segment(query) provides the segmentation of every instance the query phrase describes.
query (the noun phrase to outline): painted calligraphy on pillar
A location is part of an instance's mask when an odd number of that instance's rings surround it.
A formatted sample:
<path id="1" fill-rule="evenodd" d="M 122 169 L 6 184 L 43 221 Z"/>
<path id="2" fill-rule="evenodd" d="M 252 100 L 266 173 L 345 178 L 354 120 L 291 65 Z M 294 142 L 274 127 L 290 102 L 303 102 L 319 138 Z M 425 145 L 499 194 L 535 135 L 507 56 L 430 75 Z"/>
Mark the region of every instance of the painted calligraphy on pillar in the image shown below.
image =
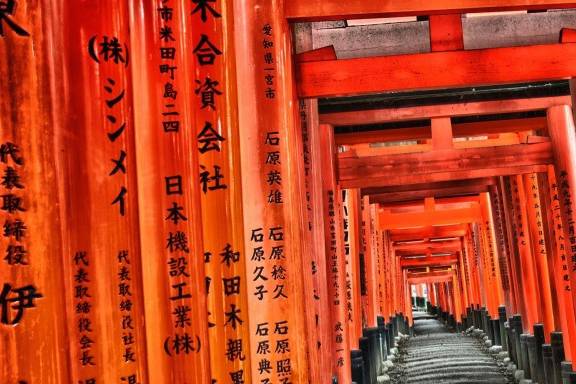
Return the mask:
<path id="1" fill-rule="evenodd" d="M 121 115 L 122 110 L 126 107 L 121 104 L 126 103 L 126 90 L 123 84 L 120 83 L 118 78 L 110 75 L 101 86 L 106 95 L 104 105 L 104 111 L 108 125 L 105 129 L 108 140 L 118 153 L 117 157 L 110 159 L 113 164 L 109 170 L 108 177 L 113 177 L 118 174 L 120 176 L 126 174 L 126 164 L 127 152 L 122 140 L 117 141 L 124 133 L 128 124 L 132 124 Z M 127 45 L 114 36 L 99 36 L 95 35 L 90 39 L 88 47 L 90 56 L 96 63 L 111 63 L 128 67 L 129 61 L 129 53 Z M 128 191 L 125 185 L 121 185 L 116 196 L 111 200 L 111 204 L 116 206 L 120 216 L 125 216 L 126 212 L 126 196 Z"/>
<path id="2" fill-rule="evenodd" d="M 16 0 L 5 0 L 0 2 L 0 37 L 4 37 L 8 30 L 12 32 L 18 36 L 26 37 L 30 36 L 29 31 L 28 33 L 14 17 L 17 9 L 17 5 L 18 5 Z"/>
<path id="3" fill-rule="evenodd" d="M 561 171 L 556 184 L 552 185 L 553 198 L 552 205 L 554 211 L 554 218 L 557 222 L 556 228 L 558 239 L 560 243 L 562 265 L 564 288 L 567 292 L 571 290 L 570 279 L 570 273 L 576 268 L 576 239 L 575 224 L 572 220 L 573 215 L 571 210 L 572 204 L 572 197 L 570 191 L 570 186 L 568 181 L 567 172 Z M 564 206 L 567 211 L 566 216 L 569 218 L 567 231 L 561 227 L 560 200 L 563 200 Z M 563 234 L 567 234 L 568 238 L 564 238 Z M 571 270 L 570 265 L 572 265 L 572 271 Z M 570 247 L 567 249 L 564 247 Z"/>
<path id="4" fill-rule="evenodd" d="M 263 80 L 265 84 L 264 90 L 264 94 L 266 98 L 271 100 L 276 98 L 276 89 L 275 85 L 276 81 L 276 60 L 274 53 L 273 29 L 270 23 L 265 23 L 262 27 L 261 31 L 262 33 L 262 46 L 264 50 L 263 61 L 264 66 L 263 67 L 264 71 Z"/>
<path id="5" fill-rule="evenodd" d="M 504 228 L 504 219 L 502 216 L 502 208 L 503 210 L 500 194 L 495 190 L 491 195 L 494 208 L 495 231 L 498 231 L 497 235 L 497 239 L 500 251 L 506 251 L 506 246 Z M 501 273 L 501 277 L 502 285 L 504 291 L 509 291 L 510 287 L 510 279 L 508 273 L 507 274 L 508 269 L 507 260 L 504 253 L 502 253 L 499 258 L 499 265 Z"/>
<path id="6" fill-rule="evenodd" d="M 347 320 L 349 323 L 353 321 L 354 317 L 352 300 L 353 298 L 352 292 L 351 259 L 351 247 L 350 218 L 349 199 L 350 201 L 349 192 L 343 189 L 342 194 L 342 209 L 343 213 L 342 217 L 343 223 L 344 243 L 344 247 L 346 270 L 345 278 L 346 284 L 346 306 Z"/>
<path id="7" fill-rule="evenodd" d="M 27 209 L 24 202 L 24 194 L 25 186 L 21 178 L 20 173 L 24 166 L 24 159 L 17 144 L 10 142 L 0 143 L 0 173 L 0 190 L 1 196 L 0 212 L 3 218 L 2 235 L 3 261 L 12 268 L 19 268 L 29 266 L 32 257 L 28 253 L 26 243 L 28 228 L 22 215 Z M 18 285 L 3 281 L 0 293 L 0 326 L 15 326 L 23 322 L 26 311 L 37 306 L 36 300 L 43 297 L 42 293 L 32 284 Z"/>
<path id="8" fill-rule="evenodd" d="M 183 176 L 184 172 L 176 165 L 170 169 L 164 169 L 164 174 L 159 182 L 163 185 L 164 198 L 165 246 L 166 254 L 165 258 L 169 296 L 172 331 L 164 337 L 163 344 L 164 353 L 171 358 L 200 353 L 203 347 L 200 336 L 195 333 L 192 322 L 195 295 L 200 295 L 188 284 L 192 274 L 189 263 L 190 249 L 188 227 L 189 214 L 186 197 L 188 195 L 189 181 Z M 174 32 L 174 26 L 178 24 L 177 13 L 171 0 L 162 0 L 156 10 L 157 21 L 160 26 L 156 38 L 158 42 L 157 60 L 158 64 L 158 77 L 161 81 L 160 88 L 156 94 L 160 97 L 158 110 L 160 114 L 158 120 L 162 124 L 156 128 L 166 135 L 176 135 L 176 140 L 179 140 L 183 125 L 180 114 L 182 103 L 179 98 L 181 77 L 179 43 L 180 35 Z"/>

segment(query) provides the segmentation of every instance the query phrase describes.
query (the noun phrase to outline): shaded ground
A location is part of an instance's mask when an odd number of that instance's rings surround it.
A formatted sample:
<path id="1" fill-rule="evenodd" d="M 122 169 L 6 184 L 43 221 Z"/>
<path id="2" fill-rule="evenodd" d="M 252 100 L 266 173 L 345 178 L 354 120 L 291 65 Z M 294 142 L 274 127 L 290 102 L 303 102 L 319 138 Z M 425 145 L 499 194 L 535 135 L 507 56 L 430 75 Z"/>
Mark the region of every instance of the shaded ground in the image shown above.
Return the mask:
<path id="1" fill-rule="evenodd" d="M 423 313 L 415 313 L 414 336 L 400 343 L 397 363 L 390 375 L 393 383 L 397 384 L 438 383 L 466 383 L 505 384 L 511 382 L 506 375 L 504 367 L 500 366 L 478 339 L 451 331 L 434 317 Z"/>

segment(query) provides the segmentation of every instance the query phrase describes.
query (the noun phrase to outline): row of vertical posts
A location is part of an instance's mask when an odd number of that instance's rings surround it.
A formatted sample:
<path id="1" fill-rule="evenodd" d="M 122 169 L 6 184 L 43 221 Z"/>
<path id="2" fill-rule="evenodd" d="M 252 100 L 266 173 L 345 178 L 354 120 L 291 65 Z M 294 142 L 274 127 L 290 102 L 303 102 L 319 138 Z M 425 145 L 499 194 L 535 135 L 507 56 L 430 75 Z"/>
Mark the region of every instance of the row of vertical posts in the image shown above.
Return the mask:
<path id="1" fill-rule="evenodd" d="M 546 342 L 544 325 L 539 323 L 533 325 L 531 332 L 527 332 L 523 320 L 522 315 L 518 314 L 507 317 L 506 306 L 500 306 L 498 318 L 491 318 L 486 308 L 474 307 L 467 308 L 466 317 L 462 320 L 466 328 L 473 327 L 484 331 L 493 346 L 500 346 L 514 364 L 518 370 L 523 371 L 523 377 L 533 383 L 566 384 L 576 383 L 576 373 L 572 369 L 572 363 L 565 360 L 565 344 L 562 332 L 552 332 L 549 336 L 550 341 Z"/>
<path id="2" fill-rule="evenodd" d="M 351 366 L 352 382 L 358 384 L 367 384 L 376 383 L 379 376 L 385 374 L 385 363 L 393 353 L 392 349 L 396 347 L 396 340 L 400 334 L 407 334 L 409 331 L 408 319 L 401 314 L 389 318 L 387 322 L 383 316 L 377 316 L 377 327 L 363 328 L 363 335 L 359 340 L 359 349 L 355 349 L 351 351 Z"/>
<path id="3" fill-rule="evenodd" d="M 1 83 L 0 150 L 1 189 L 0 339 L 7 342 L 0 352 L 0 383 L 197 383 L 201 384 L 288 383 L 369 383 L 383 372 L 383 363 L 399 334 L 408 332 L 406 285 L 386 233 L 379 228 L 376 205 L 364 204 L 359 190 L 343 190 L 337 185 L 333 128 L 319 126 L 315 101 L 296 102 L 293 86 L 291 32 L 282 14 L 283 1 L 197 2 L 170 0 L 47 2 L 16 1 L 8 26 L 0 13 L 0 52 L 10 59 L 0 62 Z M 360 374 L 352 363 L 363 366 Z"/>

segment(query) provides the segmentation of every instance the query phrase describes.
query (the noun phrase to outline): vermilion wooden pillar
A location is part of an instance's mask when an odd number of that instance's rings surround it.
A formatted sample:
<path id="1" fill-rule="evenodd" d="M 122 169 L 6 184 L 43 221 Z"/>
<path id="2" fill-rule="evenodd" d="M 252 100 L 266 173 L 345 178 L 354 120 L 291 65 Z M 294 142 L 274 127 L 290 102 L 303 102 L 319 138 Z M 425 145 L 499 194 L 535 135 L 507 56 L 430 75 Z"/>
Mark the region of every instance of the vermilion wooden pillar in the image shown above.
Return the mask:
<path id="1" fill-rule="evenodd" d="M 469 292 L 469 285 L 468 280 L 467 267 L 464 260 L 463 254 L 464 250 L 457 252 L 458 263 L 456 267 L 458 272 L 459 279 L 461 284 L 461 295 L 463 304 L 462 309 L 465 310 L 470 305 Z"/>
<path id="2" fill-rule="evenodd" d="M 468 243 L 468 235 L 461 237 L 460 239 L 462 246 L 460 256 L 461 261 L 460 264 L 463 271 L 463 275 L 467 284 L 464 288 L 465 289 L 468 302 L 468 305 L 477 304 L 476 300 L 476 296 L 474 286 L 474 280 L 473 269 L 470 250 Z"/>
<path id="3" fill-rule="evenodd" d="M 554 164 L 561 210 L 561 218 L 564 232 L 567 236 L 567 244 L 569 246 L 567 254 L 568 260 L 568 266 L 570 270 L 570 280 L 572 295 L 572 312 L 576 311 L 576 247 L 572 246 L 576 243 L 575 225 L 576 227 L 576 204 L 574 200 L 576 191 L 576 136 L 573 118 L 570 107 L 566 105 L 550 107 L 547 112 L 548 129 L 553 146 L 555 163 Z M 566 310 L 570 310 L 569 306 Z"/>
<path id="4" fill-rule="evenodd" d="M 378 210 L 377 205 L 374 205 L 374 211 L 375 213 L 373 218 L 374 222 L 374 242 L 377 258 L 376 262 L 377 266 L 377 284 L 376 284 L 378 291 L 378 315 L 382 315 L 385 311 L 386 302 L 385 279 L 385 263 L 387 256 L 387 250 L 384 236 L 385 230 L 380 227 L 380 216 Z"/>
<path id="5" fill-rule="evenodd" d="M 538 308 L 539 293 L 535 268 L 535 264 L 531 246 L 532 241 L 529 230 L 526 209 L 526 200 L 525 187 L 522 175 L 511 176 L 511 189 L 513 200 L 513 209 L 516 227 L 514 228 L 517 245 L 519 252 L 519 257 L 520 277 L 522 281 L 523 293 L 522 298 L 525 311 L 523 314 L 526 320 L 523 323 L 525 330 L 530 330 L 534 324 L 540 321 L 540 316 Z"/>
<path id="6" fill-rule="evenodd" d="M 553 166 L 549 166 L 547 176 L 549 187 L 549 191 L 548 200 L 550 209 L 548 211 L 549 222 L 552 226 L 553 256 L 553 263 L 552 263 L 556 295 L 558 304 L 557 314 L 560 321 L 560 326 L 555 329 L 562 329 L 568 342 L 564 345 L 567 359 L 573 359 L 575 351 L 573 346 L 576 345 L 576 317 L 573 311 L 570 310 L 572 305 L 572 290 L 570 282 L 570 265 L 568 257 L 570 246 L 567 240 L 567 235 L 564 229 L 562 222 L 559 190 Z"/>
<path id="7" fill-rule="evenodd" d="M 523 175 L 526 197 L 526 209 L 529 229 L 532 241 L 532 251 L 534 256 L 539 296 L 539 311 L 545 328 L 545 332 L 548 336 L 554 329 L 555 319 L 554 321 L 552 294 L 550 277 L 548 261 L 548 254 L 550 250 L 550 244 L 548 244 L 545 234 L 544 218 L 540 198 L 540 191 L 538 183 L 538 175 L 534 173 Z"/>
<path id="8" fill-rule="evenodd" d="M 501 194 L 498 187 L 495 185 L 489 186 L 489 193 L 491 201 L 492 215 L 494 220 L 496 241 L 497 241 L 499 263 L 502 288 L 504 295 L 504 304 L 510 313 L 513 313 L 512 309 L 515 305 L 515 298 L 511 278 L 510 266 L 509 262 L 510 256 L 509 257 L 510 251 L 508 238 L 508 234 L 505 221 L 505 215 L 503 211 L 503 202 Z"/>
<path id="9" fill-rule="evenodd" d="M 239 105 L 240 138 L 243 196 L 245 236 L 247 247 L 247 265 L 249 298 L 250 328 L 253 381 L 258 382 L 269 379 L 273 384 L 285 381 L 300 384 L 309 383 L 308 344 L 301 341 L 308 339 L 306 318 L 303 259 L 307 250 L 302 229 L 307 225 L 301 131 L 296 118 L 297 104 L 293 90 L 291 34 L 283 14 L 284 1 L 248 0 L 234 3 L 236 52 L 242 52 L 243 59 L 237 61 L 238 88 L 242 93 L 242 101 Z M 281 177 L 281 184 L 267 182 L 273 174 Z M 273 369 L 259 369 L 269 364 Z"/>
<path id="10" fill-rule="evenodd" d="M 306 193 L 306 208 L 308 221 L 305 225 L 306 242 L 309 246 L 309 260 L 304 260 L 304 274 L 311 274 L 312 280 L 312 288 L 305 288 L 306 312 L 308 335 L 309 361 L 318 361 L 320 364 L 310 364 L 310 378 L 312 382 L 329 382 L 332 377 L 332 326 L 329 305 L 325 242 L 321 160 L 322 156 L 320 149 L 322 139 L 319 127 L 318 108 L 317 100 L 299 100 L 298 110 L 303 144 L 303 157 Z M 313 49 L 311 24 L 297 24 L 294 33 L 297 38 L 297 49 L 306 50 Z"/>
<path id="11" fill-rule="evenodd" d="M 467 252 L 470 269 L 471 279 L 473 290 L 474 303 L 478 305 L 483 305 L 482 294 L 482 287 L 480 281 L 480 257 L 476 243 L 474 230 L 472 224 L 467 227 L 469 228 L 465 237 L 465 242 L 468 250 Z"/>
<path id="12" fill-rule="evenodd" d="M 482 213 L 483 223 L 482 227 L 484 232 L 485 240 L 484 245 L 485 269 L 488 285 L 487 289 L 488 303 L 488 311 L 493 318 L 497 318 L 498 314 L 498 306 L 504 304 L 504 300 L 501 277 L 498 250 L 494 228 L 494 221 L 492 215 L 492 209 L 488 192 L 480 193 L 480 204 Z"/>
<path id="13" fill-rule="evenodd" d="M 19 2 L 12 15 L 3 15 L 10 18 L 15 28 L 2 19 L 3 34 L 0 38 L 0 54 L 4 59 L 0 61 L 0 165 L 0 297 L 2 303 L 0 311 L 0 383 L 37 383 L 55 384 L 71 382 L 69 356 L 68 323 L 73 324 L 73 319 L 67 320 L 66 309 L 68 305 L 65 299 L 74 293 L 64 287 L 65 277 L 62 258 L 68 259 L 73 256 L 62 245 L 62 228 L 58 206 L 64 202 L 59 194 L 58 181 L 61 169 L 56 166 L 57 150 L 56 133 L 62 133 L 63 118 L 62 99 L 63 82 L 53 82 L 54 76 L 62 80 L 62 56 L 54 53 L 66 51 L 62 34 L 61 13 L 52 1 Z M 27 301 L 19 300 L 19 296 L 31 299 Z"/>
<path id="14" fill-rule="evenodd" d="M 61 81 L 68 85 L 62 92 L 64 120 L 63 130 L 58 138 L 62 173 L 61 193 L 66 199 L 62 206 L 65 269 L 67 274 L 68 322 L 71 338 L 70 351 L 72 382 L 96 380 L 96 382 L 148 382 L 147 349 L 151 336 L 146 333 L 144 317 L 148 291 L 143 289 L 142 270 L 146 257 L 142 257 L 136 159 L 134 100 L 134 81 L 131 71 L 133 47 L 130 38 L 130 22 L 128 2 L 95 1 L 69 2 L 64 5 L 61 21 L 64 29 L 64 76 Z M 160 257 L 162 250 L 154 255 L 157 265 L 161 265 L 164 271 L 161 278 L 162 288 L 155 291 L 151 301 L 162 300 L 155 310 L 169 320 L 176 305 L 189 305 L 195 309 L 190 315 L 195 323 L 186 329 L 189 336 L 182 339 L 184 332 L 173 327 L 161 329 L 161 334 L 153 343 L 158 364 L 184 357 L 182 342 L 188 340 L 187 363 L 194 367 L 189 374 L 208 366 L 201 365 L 208 353 L 203 311 L 203 294 L 194 293 L 194 287 L 181 276 L 171 281 L 165 259 Z M 163 251 L 165 244 L 164 234 L 155 229 L 150 233 L 144 230 L 144 235 L 157 237 Z M 161 200 L 164 195 L 160 192 L 153 196 L 163 209 L 170 208 Z M 201 262 L 187 268 L 187 273 L 193 276 Z M 164 224 L 167 212 L 163 210 L 158 219 Z M 201 380 L 204 374 L 200 373 L 195 378 Z M 197 208 L 188 205 L 185 210 Z"/>
<path id="15" fill-rule="evenodd" d="M 350 349 L 359 349 L 359 339 L 362 335 L 362 319 L 360 289 L 360 225 L 361 213 L 360 208 L 361 198 L 359 189 L 345 190 L 344 211 L 344 219 L 346 262 L 347 291 L 349 306 L 347 309 L 350 334 Z M 387 282 L 383 280 L 383 285 Z"/>
<path id="16" fill-rule="evenodd" d="M 329 302 L 332 322 L 333 370 L 337 375 L 339 383 L 350 383 L 351 377 L 349 338 L 347 315 L 346 278 L 346 270 L 343 237 L 341 192 L 337 187 L 335 158 L 336 160 L 336 149 L 334 139 L 333 126 L 321 125 L 320 129 L 321 135 L 324 139 L 321 144 L 322 162 L 323 197 L 324 203 L 325 242 L 327 262 L 327 271 Z"/>
<path id="17" fill-rule="evenodd" d="M 371 212 L 372 207 L 369 201 L 369 196 L 364 196 L 363 199 L 362 220 L 363 226 L 362 233 L 363 237 L 364 261 L 366 274 L 367 292 L 366 298 L 367 304 L 367 327 L 373 327 L 376 325 L 377 307 L 378 309 L 377 298 L 377 280 L 376 257 L 373 251 L 372 243 L 373 223 Z"/>
<path id="18" fill-rule="evenodd" d="M 238 199 L 239 189 L 232 187 L 228 164 L 222 164 L 221 179 L 200 178 L 199 155 L 215 159 L 214 152 L 230 153 L 230 148 L 239 145 L 233 136 L 235 113 L 232 107 L 229 119 L 219 123 L 212 112 L 199 114 L 201 103 L 196 93 L 197 80 L 203 82 L 208 77 L 217 82 L 218 95 L 213 106 L 224 111 L 235 97 L 223 75 L 231 68 L 224 65 L 224 58 L 232 53 L 222 46 L 223 33 L 210 14 L 205 23 L 215 27 L 210 37 L 221 54 L 212 51 L 214 62 L 196 78 L 200 58 L 192 53 L 201 40 L 190 33 L 192 24 L 205 24 L 197 15 L 191 15 L 194 5 L 179 1 L 164 2 L 141 0 L 132 3 L 132 65 L 135 87 L 136 149 L 143 155 L 137 157 L 141 237 L 144 264 L 143 275 L 146 300 L 146 321 L 150 367 L 150 381 L 160 383 L 210 382 L 212 378 L 230 378 L 230 372 L 243 371 L 241 358 L 248 353 L 249 340 L 237 343 L 239 353 L 226 355 L 226 335 L 233 341 L 242 337 L 233 335 L 247 329 L 247 308 L 239 303 L 237 315 L 240 321 L 225 325 L 224 314 L 224 300 L 222 296 L 214 306 L 216 292 L 221 293 L 223 278 L 209 268 L 209 277 L 205 276 L 205 266 L 220 262 L 227 274 L 239 268 L 240 259 L 220 255 L 229 242 L 229 255 L 242 251 L 242 227 L 232 230 L 225 217 L 221 217 L 222 236 L 227 240 L 219 249 L 213 249 L 216 234 L 208 234 L 208 248 L 204 247 L 201 195 L 219 194 L 225 206 L 227 199 Z M 211 354 L 221 353 L 220 360 L 211 359 L 218 374 L 213 376 L 210 367 Z M 207 124 L 204 134 L 200 135 L 197 127 L 200 117 Z M 182 349 L 182 341 L 193 339 L 193 348 Z M 245 293 L 245 280 L 234 288 Z M 219 331 L 220 341 L 215 343 L 213 333 Z M 231 158 L 230 163 L 239 167 L 237 158 Z M 206 300 L 207 294 L 212 299 L 209 308 Z M 216 218 L 222 211 L 210 211 Z M 235 375 L 244 376 L 244 371 Z M 233 293 L 232 298 L 241 297 Z"/>
<path id="19" fill-rule="evenodd" d="M 509 241 L 509 261 L 511 276 L 511 282 L 514 294 L 514 306 L 507 309 L 512 313 L 526 313 L 523 300 L 523 286 L 521 278 L 520 255 L 520 251 L 518 245 L 516 226 L 516 216 L 514 211 L 514 207 L 511 182 L 509 177 L 501 177 L 498 186 L 499 192 L 502 197 L 504 218 L 504 222 Z"/>

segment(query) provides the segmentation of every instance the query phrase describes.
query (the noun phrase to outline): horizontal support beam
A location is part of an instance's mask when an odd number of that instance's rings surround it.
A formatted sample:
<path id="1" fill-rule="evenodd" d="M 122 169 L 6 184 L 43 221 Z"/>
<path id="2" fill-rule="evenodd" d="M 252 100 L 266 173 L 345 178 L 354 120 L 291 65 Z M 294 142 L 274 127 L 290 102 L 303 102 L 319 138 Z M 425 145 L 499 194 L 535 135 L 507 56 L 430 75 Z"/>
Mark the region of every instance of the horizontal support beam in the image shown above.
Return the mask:
<path id="1" fill-rule="evenodd" d="M 427 197 L 432 197 L 439 198 L 453 196 L 472 194 L 478 194 L 482 192 L 489 192 L 489 186 L 485 185 L 483 186 L 468 186 L 452 188 L 445 188 L 421 190 L 406 192 L 396 192 L 372 195 L 370 195 L 370 203 L 380 203 L 382 204 L 396 202 L 403 202 L 417 200 L 421 200 Z"/>
<path id="2" fill-rule="evenodd" d="M 453 134 L 455 138 L 460 137 L 477 136 L 490 134 L 503 133 L 538 130 L 543 130 L 547 128 L 545 116 L 535 118 L 498 120 L 490 121 L 453 124 Z M 431 131 L 430 126 L 423 127 L 388 129 L 360 132 L 335 134 L 336 145 L 350 145 L 412 140 L 431 139 Z M 556 102 L 561 100 L 555 98 L 546 98 L 551 100 L 556 106 Z M 562 97 L 562 101 L 569 101 L 569 97 Z M 357 118 L 364 119 L 360 114 Z M 364 111 L 361 113 L 366 113 L 370 111 Z"/>
<path id="3" fill-rule="evenodd" d="M 408 284 L 422 284 L 444 282 L 448 282 L 452 281 L 453 277 L 453 271 L 447 272 L 442 271 L 442 272 L 415 273 L 407 273 L 408 279 Z"/>
<path id="4" fill-rule="evenodd" d="M 363 188 L 425 183 L 442 181 L 500 176 L 537 172 L 544 172 L 547 164 L 551 164 L 553 160 L 550 142 L 531 144 L 522 144 L 498 147 L 476 148 L 432 151 L 423 153 L 382 156 L 352 157 L 339 155 L 338 161 L 339 171 L 339 182 L 342 188 Z"/>
<path id="5" fill-rule="evenodd" d="M 426 1 L 418 0 L 372 0 L 368 1 L 362 0 L 349 0 L 345 1 L 339 0 L 291 0 L 285 2 L 285 16 L 291 21 L 311 21 L 344 20 L 348 19 L 430 15 L 443 14 L 455 14 L 521 10 L 540 10 L 576 7 L 576 2 L 563 0 L 509 0 L 505 1 L 491 0 L 430 0 Z"/>
<path id="6" fill-rule="evenodd" d="M 394 193 L 420 191 L 434 189 L 446 189 L 453 188 L 472 187 L 481 188 L 485 186 L 493 185 L 497 184 L 497 179 L 492 177 L 491 177 L 477 179 L 448 181 L 431 183 L 407 185 L 403 186 L 372 188 L 365 188 L 361 190 L 361 196 Z"/>
<path id="7" fill-rule="evenodd" d="M 380 215 L 380 220 L 379 224 L 381 229 L 394 229 L 409 228 L 417 226 L 424 226 L 447 225 L 463 223 L 471 223 L 482 221 L 479 204 L 469 208 L 447 210 L 429 211 L 413 213 L 390 214 L 383 211 Z"/>
<path id="8" fill-rule="evenodd" d="M 467 232 L 467 225 L 461 224 L 456 225 L 442 226 L 432 226 L 416 228 L 393 230 L 390 231 L 390 240 L 394 242 L 408 241 L 424 239 L 442 238 L 461 237 L 465 236 Z"/>
<path id="9" fill-rule="evenodd" d="M 437 266 L 447 266 L 451 265 L 458 264 L 458 256 L 431 256 L 433 257 L 416 258 L 410 259 L 402 258 L 400 264 L 402 268 L 424 267 Z"/>
<path id="10" fill-rule="evenodd" d="M 576 75 L 576 43 L 556 44 L 484 49 L 464 51 L 438 52 L 419 54 L 362 58 L 301 63 L 297 63 L 297 90 L 300 98 L 312 98 L 356 95 L 394 91 L 445 88 L 540 81 L 570 78 Z"/>
<path id="11" fill-rule="evenodd" d="M 431 242 L 429 241 L 418 243 L 399 244 L 394 246 L 395 253 L 397 256 L 401 256 L 420 255 L 430 253 L 441 253 L 439 252 L 454 253 L 460 251 L 462 246 L 460 240 L 451 240 Z"/>
<path id="12" fill-rule="evenodd" d="M 451 104 L 395 108 L 329 113 L 320 115 L 321 123 L 339 126 L 367 125 L 391 122 L 397 122 L 428 119 L 438 117 L 455 117 L 472 116 L 505 113 L 515 113 L 545 110 L 552 106 L 565 104 L 570 106 L 572 102 L 570 96 L 547 97 L 526 99 L 516 99 L 474 102 Z M 478 125 L 485 124 L 489 126 L 491 122 L 483 122 L 474 124 L 473 129 L 479 129 Z M 431 138 L 431 131 L 429 127 L 424 127 L 425 133 L 430 135 L 422 138 Z M 506 120 L 492 123 L 505 128 Z M 469 129 L 464 133 L 481 134 L 473 130 Z M 540 122 L 546 127 L 545 120 Z M 456 130 L 455 134 L 463 134 Z"/>

